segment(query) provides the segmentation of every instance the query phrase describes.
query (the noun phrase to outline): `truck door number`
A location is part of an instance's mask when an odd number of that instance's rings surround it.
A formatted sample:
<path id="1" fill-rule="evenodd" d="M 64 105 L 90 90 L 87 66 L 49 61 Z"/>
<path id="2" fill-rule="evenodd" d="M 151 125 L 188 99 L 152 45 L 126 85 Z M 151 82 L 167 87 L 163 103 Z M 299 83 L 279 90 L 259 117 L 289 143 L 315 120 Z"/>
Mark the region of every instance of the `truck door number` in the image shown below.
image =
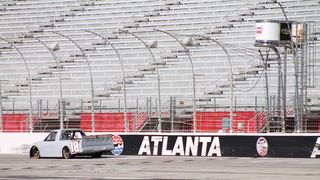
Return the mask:
<path id="1" fill-rule="evenodd" d="M 80 146 L 79 141 L 71 141 L 70 145 L 71 149 L 71 152 L 74 153 L 80 152 Z"/>

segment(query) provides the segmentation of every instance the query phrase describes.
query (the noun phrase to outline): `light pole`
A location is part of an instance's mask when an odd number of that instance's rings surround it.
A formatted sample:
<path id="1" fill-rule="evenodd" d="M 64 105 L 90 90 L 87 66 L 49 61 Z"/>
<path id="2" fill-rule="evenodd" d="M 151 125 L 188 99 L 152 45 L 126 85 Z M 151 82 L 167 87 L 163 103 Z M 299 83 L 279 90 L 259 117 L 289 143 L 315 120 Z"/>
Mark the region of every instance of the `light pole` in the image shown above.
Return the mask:
<path id="1" fill-rule="evenodd" d="M 277 98 L 278 96 L 277 101 L 277 115 L 279 118 L 281 114 L 280 110 L 281 112 L 281 91 L 283 92 L 282 70 L 281 59 L 280 53 L 276 47 L 272 46 L 270 48 L 276 53 L 278 60 L 278 87 Z M 284 134 L 285 130 L 285 119 L 283 119 L 282 126 L 281 132 L 282 131 Z"/>
<path id="2" fill-rule="evenodd" d="M 55 50 L 59 50 L 57 49 L 53 49 L 47 46 L 40 38 L 33 36 L 31 37 L 33 38 L 43 45 L 51 54 L 57 66 L 59 75 L 59 94 L 60 102 L 59 100 L 60 108 L 60 129 L 63 129 L 63 105 L 62 88 L 62 83 L 61 72 L 61 68 L 60 64 L 57 59 L 57 57 L 54 52 Z"/>
<path id="3" fill-rule="evenodd" d="M 87 59 L 86 55 L 83 50 L 74 40 L 67 36 L 61 33 L 53 31 L 47 31 L 63 37 L 67 39 L 73 43 L 80 51 L 86 62 L 89 70 L 90 76 L 90 81 L 91 97 L 91 109 L 92 125 L 92 132 L 95 132 L 95 120 L 94 103 L 94 98 L 93 81 L 93 77 L 91 67 L 88 58 Z"/>
<path id="4" fill-rule="evenodd" d="M 292 36 L 291 29 L 287 15 L 283 7 L 281 2 L 275 1 L 279 6 L 280 7 L 285 18 L 286 23 L 288 28 L 288 32 L 290 36 L 290 45 L 291 49 L 293 52 L 293 58 L 295 74 L 295 126 L 294 130 L 299 133 L 300 131 L 300 126 L 301 116 L 299 96 L 298 77 L 298 67 L 297 54 L 297 50 L 294 42 L 293 41 Z"/>
<path id="5" fill-rule="evenodd" d="M 267 71 L 267 67 L 268 53 L 266 59 L 264 59 L 263 55 L 261 51 L 262 50 L 258 50 L 259 53 L 261 57 L 262 61 L 264 65 L 264 69 L 266 89 L 265 88 L 266 98 L 266 103 L 265 101 L 266 105 L 265 104 L 266 108 L 266 120 L 267 122 L 266 125 L 267 123 L 266 130 L 268 134 L 270 130 L 269 123 L 270 119 L 269 116 L 270 118 L 269 112 L 270 114 L 269 92 L 268 75 Z"/>
<path id="6" fill-rule="evenodd" d="M 234 87 L 233 80 L 233 76 L 232 65 L 230 57 L 230 55 L 224 45 L 218 41 L 208 36 L 198 35 L 195 34 L 190 37 L 196 36 L 200 37 L 205 38 L 212 41 L 218 45 L 218 46 L 222 48 L 227 57 L 230 69 L 229 67 L 230 88 L 230 117 L 229 115 L 230 121 L 230 131 L 232 134 L 233 130 L 233 109 L 234 109 L 233 105 L 234 97 L 233 92 L 234 94 L 233 85 Z"/>
<path id="7" fill-rule="evenodd" d="M 122 72 L 123 87 L 124 105 L 124 124 L 125 132 L 128 132 L 129 128 L 129 125 L 127 115 L 127 107 L 126 90 L 126 81 L 124 69 L 123 61 L 118 51 L 112 43 L 105 37 L 95 32 L 88 30 L 85 31 L 87 32 L 97 36 L 101 38 L 105 41 L 106 44 L 110 45 L 110 46 L 116 54 L 120 63 Z"/>
<path id="8" fill-rule="evenodd" d="M 33 117 L 32 111 L 33 113 L 32 102 L 32 96 L 31 83 L 31 79 L 29 67 L 25 58 L 21 52 L 13 43 L 6 39 L 2 37 L 0 37 L 1 40 L 5 41 L 13 47 L 18 53 L 22 59 L 26 67 L 27 72 L 28 76 L 29 90 L 29 107 L 30 105 L 29 110 L 29 132 L 31 133 L 33 132 L 32 115 Z M 1 96 L 0 98 L 2 98 Z"/>
<path id="9" fill-rule="evenodd" d="M 197 123 L 196 106 L 196 100 L 195 102 L 196 97 L 195 76 L 195 72 L 193 62 L 190 55 L 189 50 L 181 41 L 172 34 L 166 31 L 157 29 L 153 29 L 156 31 L 164 33 L 168 35 L 174 39 L 182 46 L 186 53 L 189 59 L 190 65 L 191 65 L 192 75 L 192 82 L 193 100 L 193 122 L 194 130 L 193 128 L 194 133 L 197 132 Z"/>
<path id="10" fill-rule="evenodd" d="M 146 42 L 141 39 L 140 37 L 133 33 L 128 31 L 129 32 L 125 32 L 133 36 L 143 43 L 143 45 L 147 48 L 149 52 L 152 57 L 154 63 L 156 67 L 157 81 L 157 85 L 158 101 L 158 120 L 159 126 L 158 131 L 160 132 L 162 131 L 162 127 L 161 112 L 161 100 L 160 83 L 160 78 L 158 69 L 156 60 L 154 55 L 150 48 L 146 43 Z"/>

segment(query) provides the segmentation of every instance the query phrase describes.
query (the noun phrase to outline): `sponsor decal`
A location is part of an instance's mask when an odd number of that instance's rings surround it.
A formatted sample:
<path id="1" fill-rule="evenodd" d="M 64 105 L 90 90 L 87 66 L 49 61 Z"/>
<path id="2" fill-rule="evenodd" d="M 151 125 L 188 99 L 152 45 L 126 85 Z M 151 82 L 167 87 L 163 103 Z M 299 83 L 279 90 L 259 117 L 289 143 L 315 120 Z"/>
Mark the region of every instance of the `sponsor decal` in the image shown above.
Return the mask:
<path id="1" fill-rule="evenodd" d="M 319 150 L 320 146 L 320 137 L 318 137 L 313 150 L 311 156 L 311 158 L 317 158 L 315 157 L 320 156 L 320 148 Z"/>
<path id="2" fill-rule="evenodd" d="M 261 137 L 259 138 L 258 139 L 256 143 L 256 149 L 259 156 L 263 157 L 267 156 L 268 150 L 268 143 L 266 139 L 267 138 Z"/>
<path id="3" fill-rule="evenodd" d="M 170 141 L 175 139 L 171 137 L 166 136 L 144 136 L 139 150 L 138 155 L 166 155 L 173 156 L 177 155 L 184 156 L 196 156 L 200 155 L 203 156 L 221 156 L 220 144 L 219 137 L 196 137 L 198 136 L 193 137 L 177 136 L 174 143 L 169 145 L 168 140 L 169 142 L 169 137 L 171 138 Z"/>
<path id="4" fill-rule="evenodd" d="M 263 30 L 263 26 L 257 26 L 256 29 L 256 34 L 261 34 Z"/>
<path id="5" fill-rule="evenodd" d="M 291 39 L 290 34 L 291 32 L 288 30 L 291 29 L 291 24 L 289 24 L 289 28 L 287 23 L 281 23 L 280 26 L 280 40 L 283 41 L 289 41 Z"/>
<path id="6" fill-rule="evenodd" d="M 120 138 L 122 137 L 118 135 L 114 135 L 113 134 L 112 139 L 114 145 L 114 149 L 110 152 L 114 155 L 118 155 L 122 154 L 124 147 L 124 143 L 122 138 Z"/>
<path id="7" fill-rule="evenodd" d="M 287 28 L 282 28 L 281 31 L 281 33 L 286 35 L 290 35 L 289 29 Z"/>

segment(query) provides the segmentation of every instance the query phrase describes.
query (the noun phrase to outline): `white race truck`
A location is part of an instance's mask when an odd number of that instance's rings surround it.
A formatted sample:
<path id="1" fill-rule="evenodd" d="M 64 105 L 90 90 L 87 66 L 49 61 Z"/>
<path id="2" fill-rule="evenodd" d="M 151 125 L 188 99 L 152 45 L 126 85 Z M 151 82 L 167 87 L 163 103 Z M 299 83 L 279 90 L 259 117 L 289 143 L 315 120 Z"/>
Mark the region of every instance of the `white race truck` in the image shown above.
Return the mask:
<path id="1" fill-rule="evenodd" d="M 88 155 L 97 158 L 101 157 L 104 152 L 110 151 L 114 149 L 114 144 L 112 140 L 112 134 L 98 135 L 92 135 L 88 136 L 80 129 L 61 129 L 51 131 L 47 137 L 42 141 L 36 142 L 32 144 L 29 152 L 30 156 L 37 159 L 41 157 L 61 157 L 67 159 L 80 155 Z"/>

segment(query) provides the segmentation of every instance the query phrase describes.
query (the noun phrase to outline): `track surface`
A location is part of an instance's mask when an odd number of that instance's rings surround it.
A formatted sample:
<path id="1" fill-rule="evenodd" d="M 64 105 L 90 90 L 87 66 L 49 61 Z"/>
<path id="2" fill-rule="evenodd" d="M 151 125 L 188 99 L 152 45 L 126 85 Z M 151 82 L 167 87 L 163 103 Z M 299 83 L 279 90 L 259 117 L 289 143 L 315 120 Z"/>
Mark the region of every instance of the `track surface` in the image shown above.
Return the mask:
<path id="1" fill-rule="evenodd" d="M 86 180 L 89 179 L 179 179 L 243 179 L 247 180 L 254 179 L 264 179 L 273 180 L 277 179 L 302 180 L 311 179 L 320 180 L 320 159 L 303 159 L 281 158 L 250 158 L 210 157 L 188 157 L 150 156 L 104 156 L 98 159 L 90 158 L 79 158 L 66 160 L 62 159 L 30 159 L 26 154 L 14 155 L 0 154 L 0 179 L 80 179 Z"/>

